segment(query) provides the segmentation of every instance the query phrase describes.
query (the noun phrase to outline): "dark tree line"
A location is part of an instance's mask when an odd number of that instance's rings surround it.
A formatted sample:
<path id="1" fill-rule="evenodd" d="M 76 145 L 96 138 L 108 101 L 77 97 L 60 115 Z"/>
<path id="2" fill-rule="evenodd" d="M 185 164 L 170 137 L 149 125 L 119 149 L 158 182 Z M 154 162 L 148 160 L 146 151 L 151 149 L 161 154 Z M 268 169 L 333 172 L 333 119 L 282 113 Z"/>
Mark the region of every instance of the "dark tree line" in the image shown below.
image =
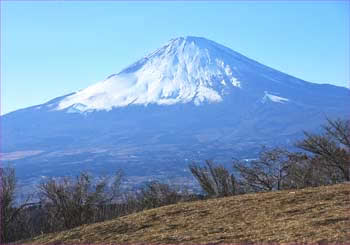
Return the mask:
<path id="1" fill-rule="evenodd" d="M 263 149 L 257 159 L 247 162 L 237 160 L 233 162 L 234 174 L 230 174 L 228 170 L 222 166 L 207 161 L 206 166 L 202 166 L 195 164 L 190 164 L 190 170 L 208 197 L 220 197 L 251 192 L 269 191 L 311 187 L 340 183 L 346 181 L 350 181 L 350 120 L 331 120 L 327 119 L 327 124 L 322 126 L 323 130 L 322 134 L 315 134 L 304 132 L 304 139 L 299 141 L 294 144 L 302 151 L 296 152 L 291 152 L 283 148 Z"/>
<path id="2" fill-rule="evenodd" d="M 182 188 L 180 193 L 178 188 L 155 181 L 147 183 L 142 187 L 135 191 L 131 192 L 121 192 L 120 187 L 123 176 L 122 172 L 118 171 L 114 176 L 102 178 L 95 182 L 92 176 L 84 172 L 74 178 L 70 177 L 58 178 L 59 179 L 50 178 L 42 182 L 38 185 L 37 202 L 29 202 L 29 198 L 21 204 L 16 204 L 16 195 L 18 191 L 14 168 L 2 168 L 1 179 L 1 243 L 11 242 L 30 238 L 41 234 L 59 231 L 69 229 L 84 224 L 89 224 L 112 219 L 118 217 L 147 209 L 154 208 L 183 201 L 191 201 L 197 199 L 196 195 L 190 194 Z"/>

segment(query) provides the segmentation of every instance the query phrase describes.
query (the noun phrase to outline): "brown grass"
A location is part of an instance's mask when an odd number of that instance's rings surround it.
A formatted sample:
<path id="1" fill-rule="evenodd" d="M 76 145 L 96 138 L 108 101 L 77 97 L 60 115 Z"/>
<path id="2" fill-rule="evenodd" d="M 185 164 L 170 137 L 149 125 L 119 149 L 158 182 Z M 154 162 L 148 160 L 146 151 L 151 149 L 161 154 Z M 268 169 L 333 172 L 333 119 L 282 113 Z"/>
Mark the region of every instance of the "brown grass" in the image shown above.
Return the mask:
<path id="1" fill-rule="evenodd" d="M 114 220 L 88 225 L 84 225 L 67 231 L 40 236 L 30 241 L 25 241 L 22 243 L 41 244 L 56 244 L 63 243 L 67 244 L 136 243 L 161 243 L 165 244 L 196 243 L 245 243 L 249 242 L 256 243 L 317 243 L 321 244 L 338 243 L 350 243 L 350 184 L 340 184 L 336 185 L 292 191 L 283 191 L 255 194 L 249 194 L 231 197 L 184 203 L 153 209 L 119 218 Z"/>

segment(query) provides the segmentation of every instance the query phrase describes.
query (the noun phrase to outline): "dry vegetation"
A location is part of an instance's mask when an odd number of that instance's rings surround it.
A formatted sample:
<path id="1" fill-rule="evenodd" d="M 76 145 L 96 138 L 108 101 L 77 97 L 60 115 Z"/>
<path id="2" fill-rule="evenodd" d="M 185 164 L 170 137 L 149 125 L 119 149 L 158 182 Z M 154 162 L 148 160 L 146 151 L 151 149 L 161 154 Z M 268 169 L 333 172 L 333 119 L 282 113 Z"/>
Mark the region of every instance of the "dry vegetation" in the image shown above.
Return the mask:
<path id="1" fill-rule="evenodd" d="M 230 243 L 237 242 L 241 243 L 252 242 L 256 243 L 260 242 L 269 243 L 275 242 L 282 243 L 302 242 L 311 243 L 350 243 L 350 183 L 297 190 L 289 190 L 250 194 L 192 202 L 180 203 L 159 208 L 152 209 L 104 222 L 80 226 L 70 230 L 57 233 L 47 234 L 19 243 L 42 244 L 58 244 L 63 243 L 67 244 L 128 243 L 193 243 Z"/>
<path id="2" fill-rule="evenodd" d="M 204 166 L 195 163 L 189 164 L 189 169 L 201 187 L 204 195 L 189 193 L 186 189 L 158 182 L 151 182 L 132 192 L 120 192 L 122 177 L 122 171 L 117 172 L 115 176 L 103 177 L 95 181 L 89 173 L 83 173 L 75 177 L 49 178 L 40 183 L 36 194 L 38 202 L 30 202 L 30 196 L 22 203 L 16 204 L 17 189 L 14 168 L 0 168 L 1 217 L 0 242 L 6 243 L 23 240 L 39 243 L 137 243 L 141 242 L 154 243 L 204 243 L 247 242 L 315 242 L 319 243 L 342 242 L 350 242 L 349 234 L 350 230 L 350 185 L 343 182 L 350 183 L 350 120 L 328 120 L 321 134 L 305 133 L 305 139 L 296 142 L 296 146 L 304 151 L 292 152 L 282 148 L 263 148 L 257 159 L 247 162 L 236 159 L 233 163 L 233 173 L 223 166 L 207 160 Z M 42 237 L 36 238 L 40 233 Z"/>

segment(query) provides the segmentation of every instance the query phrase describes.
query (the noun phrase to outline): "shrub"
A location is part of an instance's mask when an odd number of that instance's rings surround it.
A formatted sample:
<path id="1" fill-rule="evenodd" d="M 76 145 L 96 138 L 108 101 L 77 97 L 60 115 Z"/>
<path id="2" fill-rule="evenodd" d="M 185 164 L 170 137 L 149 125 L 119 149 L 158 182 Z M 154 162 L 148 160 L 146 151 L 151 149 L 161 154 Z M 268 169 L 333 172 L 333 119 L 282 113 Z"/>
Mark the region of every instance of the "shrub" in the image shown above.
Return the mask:
<path id="1" fill-rule="evenodd" d="M 112 202 L 118 195 L 122 177 L 121 170 L 114 177 L 112 183 L 109 187 L 109 178 L 103 178 L 94 183 L 92 177 L 86 173 L 82 173 L 74 180 L 70 178 L 66 177 L 58 180 L 54 179 L 50 179 L 44 182 L 39 185 L 39 193 L 41 197 L 41 203 L 48 211 L 47 216 L 56 220 L 62 220 L 64 228 L 68 229 L 79 225 L 99 221 L 105 219 L 105 207 L 113 203 Z"/>
<path id="2" fill-rule="evenodd" d="M 340 120 L 342 119 L 333 120 L 327 119 L 327 124 L 323 126 L 324 134 L 315 134 L 304 132 L 305 137 L 306 138 L 296 143 L 296 146 L 310 153 L 314 156 L 321 161 L 319 161 L 320 167 L 324 167 L 329 169 L 333 169 L 332 172 L 337 172 L 341 174 L 339 177 L 338 182 L 345 181 L 350 181 L 350 120 Z"/>
<path id="3" fill-rule="evenodd" d="M 31 195 L 27 195 L 29 197 L 20 204 L 16 203 L 16 195 L 18 190 L 17 186 L 17 182 L 14 169 L 10 167 L 0 168 L 1 181 L 0 182 L 0 191 L 1 201 L 0 205 L 1 211 L 0 238 L 0 242 L 8 242 L 13 241 L 19 237 L 25 236 L 28 232 L 26 228 L 27 224 L 27 218 L 22 212 L 26 207 L 36 204 L 34 203 L 30 203 Z"/>
<path id="4" fill-rule="evenodd" d="M 194 163 L 190 164 L 189 167 L 192 174 L 198 182 L 205 193 L 209 197 L 221 197 L 235 195 L 236 193 L 236 183 L 233 174 L 230 174 L 228 170 L 224 167 L 220 165 L 216 165 L 211 161 L 206 161 L 206 166 L 202 167 Z"/>

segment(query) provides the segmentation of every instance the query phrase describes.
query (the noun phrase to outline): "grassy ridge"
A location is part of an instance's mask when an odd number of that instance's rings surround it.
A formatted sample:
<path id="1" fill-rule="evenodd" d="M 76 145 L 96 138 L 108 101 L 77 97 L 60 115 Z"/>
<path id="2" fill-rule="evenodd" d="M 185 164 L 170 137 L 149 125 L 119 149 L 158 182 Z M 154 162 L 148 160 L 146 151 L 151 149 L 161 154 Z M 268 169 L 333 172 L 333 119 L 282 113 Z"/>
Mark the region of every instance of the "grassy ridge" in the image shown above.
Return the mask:
<path id="1" fill-rule="evenodd" d="M 200 243 L 267 242 L 290 243 L 294 242 L 321 243 L 350 243 L 350 184 L 340 184 L 338 185 L 328 186 L 291 191 L 283 191 L 243 195 L 188 203 L 182 203 L 149 210 L 122 217 L 114 220 L 88 225 L 84 225 L 67 231 L 40 236 L 30 241 L 21 241 L 21 243 L 40 244 L 54 244 L 63 243 L 67 244 L 116 243 Z"/>

